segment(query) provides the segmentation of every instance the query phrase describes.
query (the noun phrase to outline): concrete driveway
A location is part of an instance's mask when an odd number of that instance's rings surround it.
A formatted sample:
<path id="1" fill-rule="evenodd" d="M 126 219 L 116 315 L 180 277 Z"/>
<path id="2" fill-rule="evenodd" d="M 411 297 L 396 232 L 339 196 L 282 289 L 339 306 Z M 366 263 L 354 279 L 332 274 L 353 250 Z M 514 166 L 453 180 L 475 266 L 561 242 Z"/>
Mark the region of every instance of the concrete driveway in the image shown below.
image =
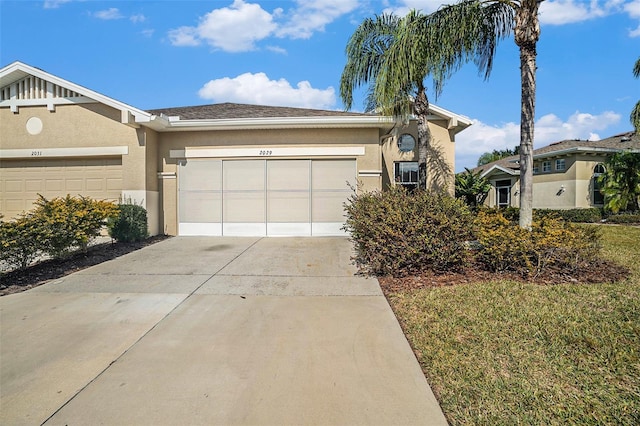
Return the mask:
<path id="1" fill-rule="evenodd" d="M 0 298 L 0 425 L 38 424 L 57 425 L 115 424 L 130 425 L 227 424 L 447 424 L 445 419 L 376 280 L 354 276 L 355 269 L 350 265 L 351 245 L 346 238 L 252 238 L 176 237 L 25 292 Z"/>

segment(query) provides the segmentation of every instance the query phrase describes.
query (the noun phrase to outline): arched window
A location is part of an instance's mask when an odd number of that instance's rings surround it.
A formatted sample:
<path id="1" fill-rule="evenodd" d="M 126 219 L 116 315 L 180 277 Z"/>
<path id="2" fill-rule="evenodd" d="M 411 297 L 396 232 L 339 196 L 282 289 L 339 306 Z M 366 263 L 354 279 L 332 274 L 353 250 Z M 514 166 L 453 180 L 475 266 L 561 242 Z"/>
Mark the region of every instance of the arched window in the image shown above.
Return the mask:
<path id="1" fill-rule="evenodd" d="M 596 205 L 604 205 L 604 195 L 600 192 L 602 185 L 598 178 L 606 172 L 605 166 L 600 163 L 594 167 L 592 180 L 593 180 L 592 186 L 593 190 L 592 196 L 593 204 Z"/>

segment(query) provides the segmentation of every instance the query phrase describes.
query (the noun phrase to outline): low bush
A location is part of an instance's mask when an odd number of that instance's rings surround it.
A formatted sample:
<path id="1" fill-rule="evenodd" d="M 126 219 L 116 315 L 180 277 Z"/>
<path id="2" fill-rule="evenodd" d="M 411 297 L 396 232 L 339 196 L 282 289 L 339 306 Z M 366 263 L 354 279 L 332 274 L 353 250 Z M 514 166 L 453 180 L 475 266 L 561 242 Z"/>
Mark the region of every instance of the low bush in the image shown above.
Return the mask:
<path id="1" fill-rule="evenodd" d="M 109 221 L 108 227 L 110 236 L 116 240 L 122 242 L 135 242 L 145 240 L 148 236 L 147 213 L 143 206 L 132 204 L 120 204 L 118 207 L 118 214 Z"/>
<path id="2" fill-rule="evenodd" d="M 481 264 L 491 271 L 514 271 L 526 276 L 537 275 L 549 268 L 564 268 L 568 272 L 575 271 L 582 263 L 594 260 L 598 255 L 600 244 L 600 237 L 597 229 L 578 226 L 564 221 L 553 215 L 538 215 L 534 218 L 531 231 L 520 228 L 515 221 L 507 219 L 500 210 L 484 210 L 479 212 L 476 221 L 476 235 L 480 248 L 477 254 L 477 258 Z"/>
<path id="3" fill-rule="evenodd" d="M 355 263 L 362 272 L 380 276 L 402 276 L 419 273 L 424 270 L 441 271 L 461 269 L 470 258 L 470 251 L 466 249 L 466 243 L 472 236 L 472 216 L 466 205 L 461 201 L 444 194 L 421 191 L 411 193 L 398 186 L 384 192 L 368 192 L 352 196 L 346 205 L 347 220 L 344 229 L 350 233 L 355 245 Z"/>
<path id="4" fill-rule="evenodd" d="M 41 235 L 36 223 L 31 217 L 24 215 L 12 221 L 4 222 L 0 222 L 0 260 L 4 262 L 6 267 L 10 269 L 26 269 L 41 253 Z"/>
<path id="5" fill-rule="evenodd" d="M 72 250 L 78 248 L 85 252 L 90 241 L 99 235 L 109 217 L 113 216 L 116 212 L 116 205 L 110 202 L 94 200 L 83 196 L 73 197 L 69 195 L 49 200 L 40 195 L 33 210 L 28 213 L 29 217 L 34 221 L 41 239 L 42 250 L 54 258 L 67 257 Z"/>
<path id="6" fill-rule="evenodd" d="M 601 208 L 577 208 L 573 209 L 543 209 L 535 210 L 534 213 L 540 217 L 545 216 L 557 216 L 568 222 L 579 223 L 597 223 L 601 221 L 603 217 L 603 213 Z"/>
<path id="7" fill-rule="evenodd" d="M 640 223 L 640 214 L 614 214 L 616 215 L 611 215 L 607 217 L 607 222 L 617 224 L 631 224 Z"/>

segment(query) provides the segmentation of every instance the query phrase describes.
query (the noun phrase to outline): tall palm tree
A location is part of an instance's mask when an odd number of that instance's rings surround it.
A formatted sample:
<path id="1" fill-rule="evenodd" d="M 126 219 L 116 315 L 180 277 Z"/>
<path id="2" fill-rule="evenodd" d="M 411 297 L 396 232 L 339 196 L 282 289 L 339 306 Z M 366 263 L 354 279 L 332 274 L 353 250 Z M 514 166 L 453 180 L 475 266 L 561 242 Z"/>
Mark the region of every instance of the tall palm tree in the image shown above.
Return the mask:
<path id="1" fill-rule="evenodd" d="M 369 86 L 369 104 L 374 105 L 379 113 L 405 120 L 412 115 L 416 118 L 418 131 L 419 188 L 425 189 L 427 185 L 427 158 L 431 136 L 427 120 L 429 105 L 425 80 L 430 76 L 433 80 L 434 90 L 437 96 L 441 91 L 445 80 L 466 61 L 469 52 L 452 50 L 447 52 L 433 48 L 439 44 L 433 34 L 425 31 L 424 24 L 427 16 L 416 11 L 412 11 L 402 18 L 391 14 L 385 14 L 364 20 L 349 39 L 346 49 L 347 61 L 341 77 L 340 94 L 346 109 L 352 108 L 354 90 L 361 86 Z M 506 34 L 507 28 L 496 32 L 494 27 L 479 26 L 468 31 L 476 44 L 470 48 L 477 57 L 483 58 L 486 52 L 491 52 L 498 39 Z M 478 61 L 478 66 L 484 70 L 491 67 L 491 61 Z"/>
<path id="2" fill-rule="evenodd" d="M 532 186 L 533 174 L 533 150 L 536 82 L 536 48 L 540 33 L 538 13 L 539 5 L 544 0 L 463 0 L 458 3 L 443 7 L 425 18 L 423 30 L 430 34 L 427 38 L 441 41 L 440 47 L 436 44 L 429 47 L 443 51 L 442 57 L 445 61 L 450 58 L 455 59 L 454 65 L 458 66 L 460 61 L 473 61 L 486 70 L 485 79 L 489 76 L 496 45 L 487 46 L 483 41 L 476 38 L 477 28 L 485 28 L 486 32 L 496 31 L 503 35 L 505 30 L 513 34 L 520 51 L 521 87 L 520 167 L 520 227 L 531 229 L 533 196 Z"/>
<path id="3" fill-rule="evenodd" d="M 636 133 L 640 133 L 640 101 L 638 101 L 632 111 L 630 117 L 631 122 L 635 129 Z M 635 78 L 640 78 L 640 56 L 634 66 L 633 70 L 633 74 Z"/>

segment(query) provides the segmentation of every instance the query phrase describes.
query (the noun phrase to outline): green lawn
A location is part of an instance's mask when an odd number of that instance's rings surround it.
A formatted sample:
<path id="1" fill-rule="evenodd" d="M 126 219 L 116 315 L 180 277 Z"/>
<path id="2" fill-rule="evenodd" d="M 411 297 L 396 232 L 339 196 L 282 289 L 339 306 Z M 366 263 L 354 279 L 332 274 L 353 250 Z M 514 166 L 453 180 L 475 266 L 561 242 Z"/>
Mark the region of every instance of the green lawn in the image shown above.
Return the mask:
<path id="1" fill-rule="evenodd" d="M 501 281 L 411 291 L 391 294 L 389 300 L 451 425 L 478 424 L 496 425 L 535 424 L 640 424 L 640 227 L 603 227 L 604 255 L 632 268 L 632 277 L 627 281 L 614 284 L 586 285 L 581 284 L 544 286 Z"/>

